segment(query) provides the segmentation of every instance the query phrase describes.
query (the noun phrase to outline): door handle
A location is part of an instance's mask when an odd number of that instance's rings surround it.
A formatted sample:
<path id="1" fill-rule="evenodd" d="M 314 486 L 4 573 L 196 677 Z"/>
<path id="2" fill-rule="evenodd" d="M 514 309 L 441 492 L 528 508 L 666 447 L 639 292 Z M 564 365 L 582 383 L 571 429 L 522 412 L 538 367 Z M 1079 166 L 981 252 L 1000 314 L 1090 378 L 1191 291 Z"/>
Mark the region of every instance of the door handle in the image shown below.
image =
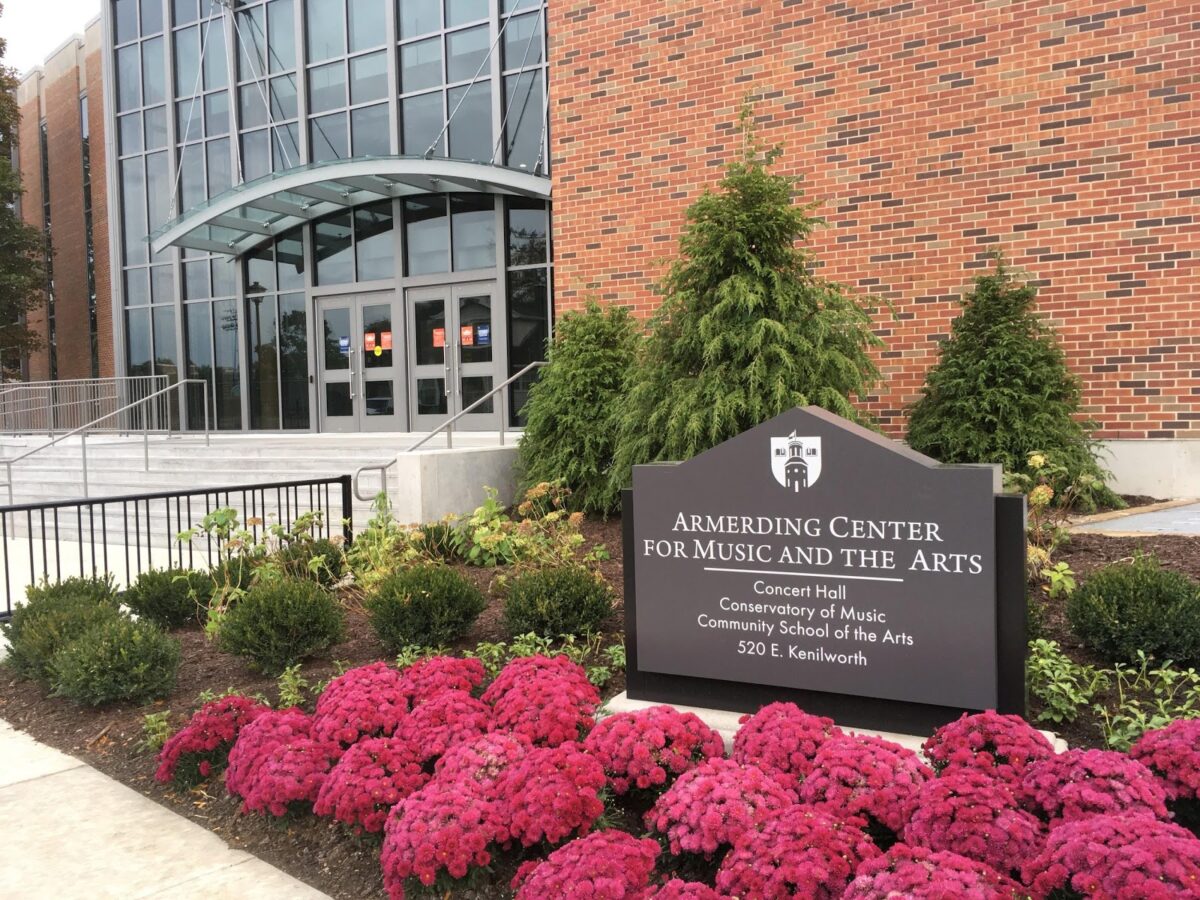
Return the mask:
<path id="1" fill-rule="evenodd" d="M 355 377 L 354 358 L 355 350 L 351 347 L 348 352 L 349 368 L 349 383 L 350 399 L 355 399 Z"/>
<path id="2" fill-rule="evenodd" d="M 462 389 L 461 391 L 462 381 L 462 346 L 461 335 L 459 340 L 456 344 L 456 366 L 455 389 L 461 399 Z"/>

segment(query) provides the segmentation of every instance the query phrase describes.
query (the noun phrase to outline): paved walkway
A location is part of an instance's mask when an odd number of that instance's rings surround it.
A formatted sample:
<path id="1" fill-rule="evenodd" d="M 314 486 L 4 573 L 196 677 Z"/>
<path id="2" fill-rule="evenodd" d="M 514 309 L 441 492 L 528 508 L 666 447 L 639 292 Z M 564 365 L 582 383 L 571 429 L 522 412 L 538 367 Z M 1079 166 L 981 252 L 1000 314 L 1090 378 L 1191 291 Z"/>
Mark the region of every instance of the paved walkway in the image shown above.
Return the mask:
<path id="1" fill-rule="evenodd" d="M 247 853 L 230 848 L 218 836 L 79 761 L 41 744 L 0 720 L 0 833 L 3 837 L 0 898 L 40 899 L 138 900 L 154 897 L 175 900 L 327 900 L 327 896 Z"/>
<path id="2" fill-rule="evenodd" d="M 1191 501 L 1183 504 L 1162 504 L 1153 509 L 1145 511 L 1132 510 L 1099 516 L 1073 526 L 1072 531 L 1118 535 L 1174 534 L 1179 535 L 1200 535 L 1200 502 Z"/>

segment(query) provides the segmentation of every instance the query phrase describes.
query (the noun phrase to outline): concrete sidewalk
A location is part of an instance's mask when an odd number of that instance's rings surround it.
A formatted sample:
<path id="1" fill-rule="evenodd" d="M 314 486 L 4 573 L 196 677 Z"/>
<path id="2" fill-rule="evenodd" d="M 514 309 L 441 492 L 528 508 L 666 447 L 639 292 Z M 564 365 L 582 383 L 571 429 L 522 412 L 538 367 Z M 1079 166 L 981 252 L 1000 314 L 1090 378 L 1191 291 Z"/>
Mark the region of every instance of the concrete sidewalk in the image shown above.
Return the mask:
<path id="1" fill-rule="evenodd" d="M 229 848 L 218 836 L 79 761 L 42 744 L 0 720 L 0 832 L 3 836 L 3 864 L 0 868 L 0 897 L 36 900 L 43 898 L 107 900 L 136 900 L 140 898 L 171 898 L 175 900 L 321 900 L 325 895 L 246 852 Z"/>
<path id="2" fill-rule="evenodd" d="M 1092 533 L 1113 536 L 1131 537 L 1151 535 L 1200 535 L 1200 502 L 1193 500 L 1179 500 L 1164 502 L 1143 507 L 1117 511 L 1086 517 L 1075 522 L 1069 529 L 1074 532 Z"/>

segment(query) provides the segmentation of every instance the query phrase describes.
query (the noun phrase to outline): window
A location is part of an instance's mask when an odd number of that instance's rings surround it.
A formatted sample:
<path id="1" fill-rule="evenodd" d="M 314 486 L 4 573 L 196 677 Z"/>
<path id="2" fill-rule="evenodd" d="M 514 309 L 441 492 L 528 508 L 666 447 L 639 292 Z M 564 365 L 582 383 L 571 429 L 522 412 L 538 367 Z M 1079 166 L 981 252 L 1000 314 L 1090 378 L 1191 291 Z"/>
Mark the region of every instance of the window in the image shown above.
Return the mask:
<path id="1" fill-rule="evenodd" d="M 317 265 L 317 282 L 322 285 L 341 284 L 391 278 L 395 277 L 393 218 L 391 201 L 385 201 L 358 208 L 351 213 L 339 214 L 316 224 L 314 228 L 314 249 Z"/>
<path id="2" fill-rule="evenodd" d="M 449 236 L 445 199 L 442 195 L 405 200 L 406 268 L 408 276 L 445 272 L 449 270 L 448 246 Z"/>
<path id="3" fill-rule="evenodd" d="M 493 198 L 489 195 L 457 194 L 451 195 L 453 266 L 455 271 L 494 267 L 496 263 L 495 206 Z"/>

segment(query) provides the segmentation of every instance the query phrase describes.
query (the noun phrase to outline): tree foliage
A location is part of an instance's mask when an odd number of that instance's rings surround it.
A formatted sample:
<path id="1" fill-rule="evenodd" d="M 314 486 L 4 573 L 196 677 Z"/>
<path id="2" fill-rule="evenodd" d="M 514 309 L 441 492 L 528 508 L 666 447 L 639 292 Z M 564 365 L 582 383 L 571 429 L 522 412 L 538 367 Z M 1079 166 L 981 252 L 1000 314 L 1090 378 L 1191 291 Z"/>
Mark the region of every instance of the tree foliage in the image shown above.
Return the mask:
<path id="1" fill-rule="evenodd" d="M 743 155 L 729 164 L 717 191 L 706 191 L 688 210 L 688 222 L 680 242 L 680 258 L 673 264 L 662 285 L 665 296 L 637 361 L 620 415 L 616 459 L 609 487 L 613 494 L 629 483 L 632 465 L 660 460 L 685 460 L 793 407 L 813 404 L 855 420 L 862 419 L 851 400 L 868 392 L 879 376 L 868 349 L 880 345 L 867 310 L 840 285 L 816 277 L 812 256 L 800 246 L 822 222 L 812 215 L 812 206 L 795 202 L 795 179 L 770 171 L 781 151 L 763 148 L 754 139 L 748 110 L 742 111 Z"/>
<path id="2" fill-rule="evenodd" d="M 16 98 L 19 80 L 15 71 L 3 63 L 7 41 L 0 37 L 0 364 L 5 378 L 19 375 L 20 358 L 42 346 L 41 338 L 25 324 L 25 316 L 45 302 L 45 274 L 43 260 L 45 237 L 41 231 L 23 222 L 17 212 L 16 202 L 22 192 L 20 172 L 12 166 L 20 121 L 20 113 Z M 38 152 L 38 148 L 24 148 L 23 152 Z M 0 17 L 4 7 L 0 3 Z"/>
<path id="3" fill-rule="evenodd" d="M 584 311 L 567 313 L 559 322 L 548 355 L 548 365 L 543 368 L 524 408 L 527 422 L 518 453 L 522 492 L 542 482 L 562 482 L 571 490 L 570 506 L 581 511 L 606 513 L 612 511 L 612 493 L 607 489 L 615 446 L 614 427 L 625 380 L 633 364 L 639 339 L 639 328 L 625 307 L 611 306 L 604 309 L 591 301 Z"/>
<path id="4" fill-rule="evenodd" d="M 973 289 L 964 297 L 962 314 L 954 321 L 949 339 L 943 344 L 940 359 L 929 372 L 920 397 L 910 410 L 908 441 L 913 448 L 946 463 L 1001 463 L 1008 473 L 1029 473 L 1029 456 L 1046 452 L 1067 470 L 1068 482 L 1097 485 L 1084 494 L 1102 501 L 1117 501 L 1102 485 L 1104 474 L 1094 456 L 1093 423 L 1081 418 L 1081 388 L 1052 329 L 1035 313 L 1036 287 L 1018 280 L 1000 258 L 994 270 L 975 278 Z"/>

